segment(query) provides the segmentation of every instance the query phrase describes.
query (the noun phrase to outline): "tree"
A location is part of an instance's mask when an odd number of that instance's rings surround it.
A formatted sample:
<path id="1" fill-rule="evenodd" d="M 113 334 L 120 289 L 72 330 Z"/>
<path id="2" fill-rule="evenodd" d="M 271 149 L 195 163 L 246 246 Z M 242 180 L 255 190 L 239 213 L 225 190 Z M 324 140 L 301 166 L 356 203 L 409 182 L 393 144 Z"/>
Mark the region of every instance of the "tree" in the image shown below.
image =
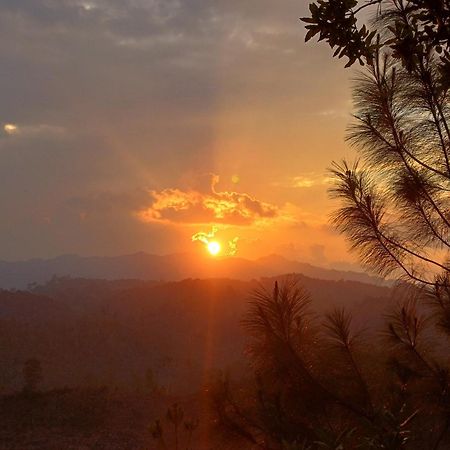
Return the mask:
<path id="1" fill-rule="evenodd" d="M 302 19 L 307 23 L 306 41 L 317 35 L 336 50 L 334 56 L 348 56 L 348 67 L 358 60 L 369 67 L 356 81 L 354 92 L 356 120 L 350 128 L 348 139 L 359 150 L 360 162 L 335 164 L 332 170 L 336 182 L 330 193 L 342 201 L 342 206 L 334 216 L 334 223 L 346 236 L 366 267 L 383 275 L 400 275 L 424 288 L 425 296 L 435 304 L 440 328 L 450 334 L 450 267 L 449 260 L 450 238 L 450 106 L 449 99 L 450 75 L 450 4 L 448 0 L 321 0 L 310 5 L 310 16 Z M 363 18 L 361 14 L 364 9 L 372 9 L 370 24 L 358 25 Z"/>
<path id="2" fill-rule="evenodd" d="M 429 336 L 432 325 L 417 308 L 413 298 L 393 309 L 384 335 L 363 333 L 355 329 L 350 313 L 340 309 L 333 310 L 319 320 L 311 313 L 308 295 L 295 279 L 289 279 L 279 286 L 276 282 L 272 292 L 263 288 L 255 291 L 243 323 L 250 337 L 250 354 L 255 376 L 246 383 L 235 386 L 227 376 L 218 381 L 214 390 L 214 403 L 221 425 L 233 435 L 263 450 L 373 449 L 400 450 L 434 450 L 448 446 L 449 404 L 449 385 L 447 373 L 446 357 L 431 356 L 426 347 L 435 345 L 435 339 Z"/>
<path id="3" fill-rule="evenodd" d="M 373 64 L 357 81 L 354 91 L 356 122 L 351 126 L 348 140 L 358 148 L 362 163 L 350 166 L 346 163 L 334 165 L 333 173 L 337 184 L 331 189 L 332 195 L 342 200 L 344 206 L 334 215 L 334 222 L 349 238 L 353 249 L 357 251 L 366 265 L 384 276 L 399 271 L 410 279 L 429 285 L 442 284 L 449 274 L 449 267 L 446 260 L 450 242 L 449 236 L 450 226 L 448 191 L 450 184 L 450 137 L 447 94 L 446 89 L 439 94 L 436 90 L 436 68 L 432 57 L 424 62 L 424 71 L 420 73 L 409 73 L 397 65 L 389 55 L 378 55 Z"/>
<path id="4" fill-rule="evenodd" d="M 318 34 L 319 40 L 325 40 L 335 51 L 333 56 L 348 57 L 347 68 L 358 60 L 363 66 L 367 62 L 370 66 L 380 50 L 386 47 L 410 72 L 420 67 L 422 59 L 431 54 L 439 55 L 438 65 L 441 73 L 441 80 L 448 84 L 450 72 L 450 2 L 445 0 L 319 0 L 310 4 L 310 16 L 302 19 L 307 25 L 306 42 Z M 357 25 L 368 16 L 366 9 L 372 11 L 374 28 L 369 24 Z"/>
<path id="5" fill-rule="evenodd" d="M 386 0 L 365 2 L 330 0 L 310 5 L 311 17 L 303 19 L 308 23 L 307 40 L 317 33 L 333 47 L 338 47 L 340 56 L 348 55 L 350 64 L 358 59 L 369 67 L 357 78 L 354 89 L 355 121 L 349 130 L 348 141 L 356 147 L 360 157 L 360 162 L 335 164 L 332 170 L 336 182 L 330 193 L 342 201 L 342 206 L 334 216 L 335 225 L 349 238 L 351 245 L 366 266 L 382 275 L 401 275 L 426 287 L 438 308 L 443 326 L 450 330 L 449 272 L 450 226 L 450 123 L 449 84 L 450 2 L 435 0 Z M 374 29 L 369 33 L 368 27 L 357 28 L 357 16 L 364 8 L 377 7 L 372 21 Z"/>
<path id="6" fill-rule="evenodd" d="M 184 409 L 175 403 L 168 408 L 166 415 L 166 420 L 173 427 L 172 438 L 170 440 L 170 433 L 167 437 L 167 431 L 164 427 L 161 420 L 157 419 L 151 426 L 150 429 L 153 439 L 159 444 L 160 448 L 165 449 L 171 448 L 177 450 L 182 447 L 187 450 L 192 450 L 192 445 L 193 435 L 199 424 L 199 419 L 188 419 L 183 422 L 184 416 Z M 184 432 L 183 439 L 180 440 L 181 436 L 180 429 L 181 425 L 184 425 Z"/>

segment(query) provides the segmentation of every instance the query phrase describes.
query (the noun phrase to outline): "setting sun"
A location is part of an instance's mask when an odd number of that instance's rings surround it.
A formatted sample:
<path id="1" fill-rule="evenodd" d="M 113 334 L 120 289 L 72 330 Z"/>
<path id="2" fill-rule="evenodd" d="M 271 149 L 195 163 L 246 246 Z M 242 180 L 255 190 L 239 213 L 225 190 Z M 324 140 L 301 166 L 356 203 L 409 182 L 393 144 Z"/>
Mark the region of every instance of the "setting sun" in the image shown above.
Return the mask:
<path id="1" fill-rule="evenodd" d="M 220 253 L 221 249 L 221 244 L 216 241 L 212 241 L 207 244 L 207 248 L 210 254 L 215 256 L 216 255 Z"/>

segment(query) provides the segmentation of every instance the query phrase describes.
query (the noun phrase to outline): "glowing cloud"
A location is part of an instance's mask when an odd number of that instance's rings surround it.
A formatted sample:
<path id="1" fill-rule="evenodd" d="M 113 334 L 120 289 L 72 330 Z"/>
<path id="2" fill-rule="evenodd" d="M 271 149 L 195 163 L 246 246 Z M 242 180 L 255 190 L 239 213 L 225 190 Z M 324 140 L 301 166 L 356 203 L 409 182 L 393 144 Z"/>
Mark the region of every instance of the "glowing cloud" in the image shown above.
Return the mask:
<path id="1" fill-rule="evenodd" d="M 279 218 L 281 213 L 277 206 L 258 200 L 246 193 L 222 191 L 217 191 L 216 187 L 219 180 L 218 175 L 213 175 L 211 183 L 211 191 L 207 193 L 191 190 L 185 191 L 174 188 L 165 189 L 161 191 L 151 191 L 150 194 L 153 201 L 149 207 L 138 212 L 139 217 L 143 220 L 148 222 L 155 221 L 179 223 L 204 224 L 217 223 L 233 225 L 252 225 L 261 221 Z"/>
<path id="2" fill-rule="evenodd" d="M 3 126 L 5 132 L 9 135 L 11 135 L 17 132 L 18 130 L 18 129 L 17 125 L 8 123 L 9 124 L 5 124 L 4 127 Z"/>
<path id="3" fill-rule="evenodd" d="M 211 231 L 211 232 L 208 233 L 204 232 L 199 232 L 193 235 L 192 237 L 192 241 L 199 241 L 207 245 L 210 241 L 215 235 L 218 230 L 218 228 L 214 226 Z"/>
<path id="4" fill-rule="evenodd" d="M 220 253 L 224 253 L 225 256 L 234 256 L 237 251 L 237 243 L 240 238 L 236 237 L 226 243 L 225 250 L 222 245 L 215 237 L 219 227 L 213 226 L 210 232 L 198 232 L 192 236 L 192 241 L 194 242 L 198 241 L 205 245 L 208 252 L 214 256 Z"/>
<path id="5" fill-rule="evenodd" d="M 228 255 L 233 256 L 237 253 L 237 243 L 239 239 L 239 237 L 236 237 L 234 238 L 228 242 L 229 251 Z"/>
<path id="6" fill-rule="evenodd" d="M 310 188 L 320 186 L 324 186 L 330 183 L 331 178 L 320 174 L 312 173 L 308 174 L 291 177 L 286 180 L 277 182 L 273 182 L 272 185 L 285 188 Z"/>

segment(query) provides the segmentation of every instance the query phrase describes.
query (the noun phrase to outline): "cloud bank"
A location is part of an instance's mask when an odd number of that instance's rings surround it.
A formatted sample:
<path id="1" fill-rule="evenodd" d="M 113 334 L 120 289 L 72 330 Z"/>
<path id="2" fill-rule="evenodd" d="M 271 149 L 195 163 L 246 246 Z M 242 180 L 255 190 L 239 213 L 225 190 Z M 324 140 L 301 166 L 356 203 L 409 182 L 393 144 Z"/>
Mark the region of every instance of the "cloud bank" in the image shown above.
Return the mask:
<path id="1" fill-rule="evenodd" d="M 264 221 L 280 218 L 283 214 L 278 206 L 261 201 L 245 193 L 237 192 L 217 191 L 216 186 L 219 181 L 219 177 L 215 175 L 212 180 L 210 193 L 205 193 L 194 190 L 185 191 L 173 188 L 150 192 L 152 202 L 150 206 L 138 212 L 138 216 L 145 222 L 163 222 L 193 224 L 203 224 L 214 223 L 241 226 L 254 225 Z"/>

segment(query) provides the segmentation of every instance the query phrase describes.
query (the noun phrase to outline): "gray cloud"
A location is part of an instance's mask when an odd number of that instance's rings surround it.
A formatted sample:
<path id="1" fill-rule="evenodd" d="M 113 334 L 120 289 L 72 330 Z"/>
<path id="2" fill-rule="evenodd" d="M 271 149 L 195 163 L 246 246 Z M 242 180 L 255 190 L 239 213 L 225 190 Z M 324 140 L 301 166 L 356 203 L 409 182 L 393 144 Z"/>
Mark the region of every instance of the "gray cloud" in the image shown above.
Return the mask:
<path id="1" fill-rule="evenodd" d="M 18 124 L 18 134 L 0 136 L 0 177 L 3 183 L 0 199 L 6 219 L 0 225 L 0 259 L 60 253 L 68 249 L 96 252 L 95 238 L 104 225 L 102 239 L 118 242 L 126 249 L 127 238 L 132 247 L 131 231 L 142 238 L 146 249 L 156 248 L 164 239 L 150 237 L 155 229 L 161 233 L 162 226 L 138 224 L 116 208 L 96 214 L 97 227 L 79 221 L 74 199 L 91 199 L 83 207 L 99 211 L 98 204 L 108 204 L 104 192 L 146 192 L 149 188 L 160 192 L 168 186 L 180 185 L 188 173 L 220 172 L 216 149 L 224 133 L 237 140 L 234 127 L 247 126 L 245 120 L 252 108 L 272 120 L 296 108 L 300 116 L 314 107 L 319 111 L 333 108 L 327 99 L 315 99 L 313 94 L 292 96 L 292 91 L 309 92 L 316 85 L 318 90 L 328 82 L 318 77 L 314 65 L 322 63 L 329 55 L 302 45 L 303 31 L 298 19 L 307 7 L 307 1 L 238 0 L 0 0 L 0 56 L 2 63 L 0 74 L 0 124 Z M 273 166 L 281 169 L 292 162 L 280 157 Z M 256 170 L 264 170 L 264 155 L 253 165 Z M 108 234 L 111 221 L 124 226 Z M 249 127 L 247 140 L 257 142 Z M 276 134 L 267 126 L 263 133 Z M 97 251 L 104 251 L 107 244 L 101 244 Z M 120 201 L 141 202 L 133 198 Z"/>

